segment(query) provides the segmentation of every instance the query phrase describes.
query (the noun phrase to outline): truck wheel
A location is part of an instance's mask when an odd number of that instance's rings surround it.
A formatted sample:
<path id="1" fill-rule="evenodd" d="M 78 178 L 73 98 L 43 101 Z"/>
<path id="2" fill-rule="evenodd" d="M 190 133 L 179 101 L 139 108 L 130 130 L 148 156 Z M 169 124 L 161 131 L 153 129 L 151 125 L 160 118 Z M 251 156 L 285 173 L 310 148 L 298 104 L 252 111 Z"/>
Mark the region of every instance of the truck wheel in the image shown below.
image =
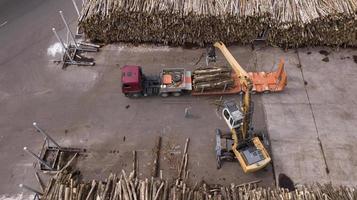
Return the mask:
<path id="1" fill-rule="evenodd" d="M 164 98 L 168 97 L 169 95 L 169 93 L 161 93 L 160 96 Z"/>
<path id="2" fill-rule="evenodd" d="M 172 93 L 172 95 L 176 97 L 181 96 L 181 92 L 176 92 Z"/>
<path id="3" fill-rule="evenodd" d="M 142 95 L 139 93 L 135 93 L 133 94 L 132 94 L 128 97 L 133 98 L 138 98 Z"/>
<path id="4" fill-rule="evenodd" d="M 230 139 L 232 139 L 232 133 L 222 133 L 221 138 Z"/>
<path id="5" fill-rule="evenodd" d="M 220 169 L 222 165 L 222 163 L 220 158 L 217 154 L 216 159 L 217 166 L 216 164 L 217 169 Z"/>

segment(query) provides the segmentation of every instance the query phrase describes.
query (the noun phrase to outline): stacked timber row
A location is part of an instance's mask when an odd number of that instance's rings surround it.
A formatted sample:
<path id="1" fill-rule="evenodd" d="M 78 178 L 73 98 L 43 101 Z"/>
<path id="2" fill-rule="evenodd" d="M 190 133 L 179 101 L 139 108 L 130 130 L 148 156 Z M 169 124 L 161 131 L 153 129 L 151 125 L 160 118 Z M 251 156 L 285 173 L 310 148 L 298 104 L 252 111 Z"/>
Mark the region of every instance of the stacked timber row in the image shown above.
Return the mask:
<path id="1" fill-rule="evenodd" d="M 231 75 L 231 68 L 225 67 L 227 66 L 224 66 L 220 67 L 199 68 L 193 71 L 193 83 L 194 89 L 195 91 L 199 91 L 217 89 L 228 89 L 232 86 L 234 85 L 234 80 Z"/>
<path id="2" fill-rule="evenodd" d="M 45 189 L 45 193 L 41 196 L 40 200 L 135 200 L 247 200 L 245 199 L 254 200 L 266 199 L 275 200 L 289 200 L 293 199 L 316 200 L 324 200 L 328 199 L 339 200 L 348 200 L 357 198 L 357 192 L 356 188 L 344 187 L 334 187 L 328 184 L 324 185 L 316 185 L 309 187 L 302 187 L 291 192 L 282 188 L 268 188 L 260 187 L 253 183 L 249 184 L 236 185 L 232 184 L 228 187 L 216 185 L 208 185 L 204 183 L 196 184 L 192 188 L 181 179 L 171 181 L 160 179 L 139 179 L 132 173 L 128 175 L 123 171 L 120 175 L 114 174 L 110 174 L 108 178 L 104 181 L 93 180 L 91 181 L 83 181 L 78 171 L 62 171 L 53 178 Z"/>
<path id="3" fill-rule="evenodd" d="M 285 47 L 294 47 L 324 45 L 333 46 L 357 46 L 357 19 L 356 15 L 357 7 L 357 0 L 268 0 L 157 0 L 87 0 L 83 6 L 79 22 L 80 29 L 93 41 L 108 43 L 119 42 L 142 43 L 148 42 L 182 46 L 189 45 L 203 46 L 207 43 L 222 41 L 228 44 L 236 43 L 247 44 L 263 36 L 270 45 Z"/>

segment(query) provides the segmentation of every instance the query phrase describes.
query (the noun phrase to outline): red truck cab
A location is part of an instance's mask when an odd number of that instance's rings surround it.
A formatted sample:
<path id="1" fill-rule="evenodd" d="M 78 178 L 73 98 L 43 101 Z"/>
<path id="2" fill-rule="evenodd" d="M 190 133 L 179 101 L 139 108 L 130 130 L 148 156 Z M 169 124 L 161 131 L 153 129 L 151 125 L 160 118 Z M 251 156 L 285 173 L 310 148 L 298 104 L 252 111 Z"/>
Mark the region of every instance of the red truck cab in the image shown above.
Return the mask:
<path id="1" fill-rule="evenodd" d="M 142 85 L 142 71 L 140 66 L 132 65 L 126 65 L 121 68 L 122 75 L 121 79 L 122 85 L 122 92 L 127 96 L 136 96 L 134 95 L 140 96 L 143 90 Z"/>

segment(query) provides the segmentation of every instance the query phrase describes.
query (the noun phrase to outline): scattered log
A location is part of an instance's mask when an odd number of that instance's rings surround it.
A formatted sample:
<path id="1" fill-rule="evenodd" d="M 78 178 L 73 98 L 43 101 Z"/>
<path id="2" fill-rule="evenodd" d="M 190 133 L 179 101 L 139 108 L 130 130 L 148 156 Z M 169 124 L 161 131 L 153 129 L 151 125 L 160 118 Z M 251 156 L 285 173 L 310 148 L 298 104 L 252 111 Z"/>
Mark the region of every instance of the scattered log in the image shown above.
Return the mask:
<path id="1" fill-rule="evenodd" d="M 40 198 L 42 200 L 172 200 L 205 200 L 229 200 L 248 199 L 252 200 L 267 199 L 272 199 L 289 200 L 293 199 L 316 200 L 324 200 L 328 199 L 343 200 L 357 199 L 357 188 L 344 186 L 336 187 L 330 184 L 321 185 L 317 184 L 297 187 L 295 191 L 290 191 L 284 188 L 264 187 L 260 187 L 257 185 L 260 180 L 253 181 L 238 185 L 231 184 L 230 186 L 202 184 L 196 184 L 192 187 L 186 182 L 188 178 L 183 178 L 188 172 L 187 167 L 189 138 L 187 138 L 183 152 L 179 177 L 172 183 L 166 180 L 150 178 L 150 179 L 141 180 L 131 175 L 127 176 L 123 169 L 119 177 L 115 174 L 111 173 L 105 181 L 87 181 L 79 176 L 79 172 L 68 169 L 60 171 L 51 179 Z"/>
<path id="2" fill-rule="evenodd" d="M 161 138 L 159 135 L 156 140 L 155 146 L 153 150 L 154 157 L 153 162 L 153 166 L 151 175 L 153 176 L 151 177 L 156 177 L 158 176 L 159 166 L 160 153 L 161 145 Z"/>
<path id="3" fill-rule="evenodd" d="M 137 154 L 135 150 L 131 153 L 133 153 L 133 167 L 132 165 L 133 169 L 133 176 L 136 177 L 137 171 Z"/>

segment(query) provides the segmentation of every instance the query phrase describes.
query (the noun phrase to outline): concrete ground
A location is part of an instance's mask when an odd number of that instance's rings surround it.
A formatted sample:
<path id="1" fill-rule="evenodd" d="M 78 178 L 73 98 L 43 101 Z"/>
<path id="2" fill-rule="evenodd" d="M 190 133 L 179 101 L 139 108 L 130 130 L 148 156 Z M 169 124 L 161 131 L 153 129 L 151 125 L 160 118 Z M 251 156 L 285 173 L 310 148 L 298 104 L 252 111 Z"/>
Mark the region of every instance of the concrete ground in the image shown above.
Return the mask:
<path id="1" fill-rule="evenodd" d="M 138 150 L 140 167 L 139 172 L 145 177 L 150 175 L 152 160 L 152 150 L 154 146 L 156 136 L 163 136 L 163 153 L 161 165 L 165 177 L 174 177 L 177 173 L 175 167 L 187 137 L 191 138 L 189 151 L 190 157 L 189 167 L 194 181 L 204 180 L 210 183 L 226 183 L 236 182 L 240 183 L 261 179 L 265 185 L 269 185 L 273 183 L 271 167 L 264 171 L 254 174 L 244 175 L 237 163 L 226 163 L 221 170 L 216 170 L 214 147 L 215 143 L 215 129 L 220 128 L 227 131 L 226 125 L 220 116 L 220 112 L 216 111 L 217 107 L 212 103 L 220 97 L 199 97 L 183 96 L 179 98 L 172 98 L 151 97 L 136 99 L 129 99 L 123 96 L 120 91 L 120 67 L 126 64 L 137 64 L 143 66 L 144 74 L 157 74 L 164 67 L 184 67 L 188 69 L 192 69 L 202 53 L 203 49 L 191 50 L 184 50 L 180 48 L 155 47 L 151 46 L 132 47 L 113 45 L 109 45 L 101 49 L 101 53 L 93 54 L 98 66 L 91 69 L 80 69 L 84 70 L 93 70 L 98 72 L 96 83 L 81 97 L 80 108 L 76 113 L 82 113 L 74 128 L 68 129 L 68 134 L 72 135 L 65 140 L 71 145 L 76 145 L 76 138 L 86 141 L 82 144 L 90 150 L 89 155 L 81 164 L 83 172 L 87 172 L 87 177 L 94 175 L 101 176 L 111 171 L 120 172 L 121 167 L 131 167 L 131 150 Z M 242 58 L 246 63 L 250 62 L 249 56 L 253 53 L 243 48 L 235 48 L 235 52 L 241 52 Z M 257 112 L 255 119 L 263 124 L 259 128 L 264 130 L 265 124 L 264 115 L 261 108 L 259 113 Z M 189 119 L 184 117 L 184 110 L 189 107 L 192 115 Z M 64 73 L 70 74 L 79 68 L 70 67 Z M 171 151 L 179 156 L 170 156 Z M 224 63 L 224 59 L 220 59 L 218 63 Z M 198 65 L 205 63 L 203 59 Z M 97 162 L 103 163 L 104 167 Z"/>
<path id="2" fill-rule="evenodd" d="M 0 19 L 8 22 L 0 27 L 2 47 L 0 51 L 0 80 L 0 158 L 4 164 L 0 166 L 0 194 L 7 195 L 19 194 L 23 191 L 16 185 L 23 183 L 38 189 L 32 166 L 34 160 L 23 151 L 24 146 L 38 153 L 44 139 L 31 127 L 34 120 L 63 146 L 82 147 L 87 149 L 87 153 L 78 164 L 88 179 L 95 178 L 103 179 L 111 172 L 120 172 L 122 168 L 130 169 L 133 149 L 138 151 L 139 175 L 144 176 L 149 175 L 149 170 L 143 168 L 152 163 L 152 151 L 156 136 L 161 135 L 163 139 L 162 166 L 164 178 L 176 175 L 175 167 L 187 137 L 191 139 L 189 150 L 190 157 L 189 164 L 192 182 L 204 180 L 209 183 L 240 183 L 262 179 L 262 184 L 271 186 L 274 182 L 271 166 L 259 173 L 244 175 L 237 163 L 225 163 L 221 170 L 216 169 L 214 146 L 215 128 L 228 129 L 213 104 L 219 97 L 186 97 L 162 99 L 157 97 L 133 100 L 124 97 L 121 93 L 120 76 L 120 66 L 127 64 L 138 64 L 143 66 L 145 73 L 156 74 L 164 67 L 184 67 L 192 70 L 205 49 L 187 50 L 180 48 L 157 47 L 153 46 L 135 47 L 109 45 L 101 49 L 100 53 L 87 55 L 95 57 L 97 65 L 93 67 L 68 67 L 66 71 L 51 61 L 59 58 L 57 42 L 50 29 L 56 27 L 63 39 L 66 35 L 57 12 L 62 9 L 71 24 L 75 24 L 74 10 L 70 2 L 48 1 L 37 0 L 18 6 L 15 1 L 1 1 Z M 246 47 L 235 47 L 233 51 L 248 68 L 255 69 L 253 52 Z M 258 131 L 266 128 L 263 109 L 258 103 L 255 119 Z M 185 107 L 191 107 L 192 118 L 187 119 L 183 116 Z M 204 64 L 203 58 L 197 66 Z M 224 63 L 222 56 L 218 62 Z M 257 101 L 262 101 L 258 96 Z"/>
<path id="3" fill-rule="evenodd" d="M 35 0 L 20 4 L 17 0 L 0 0 L 0 41 L 2 45 L 0 52 L 0 158 L 0 200 L 10 195 L 21 194 L 22 190 L 17 187 L 20 182 L 37 187 L 32 166 L 33 159 L 23 152 L 22 148 L 27 145 L 31 150 L 38 151 L 42 142 L 42 137 L 35 132 L 31 124 L 35 120 L 62 145 L 87 148 L 87 153 L 78 164 L 88 178 L 105 178 L 111 171 L 118 172 L 123 168 L 131 169 L 131 150 L 138 150 L 139 176 L 150 174 L 144 166 L 151 165 L 152 151 L 155 141 L 155 137 L 159 135 L 163 137 L 162 165 L 164 176 L 176 175 L 174 168 L 187 137 L 191 137 L 189 166 L 193 182 L 203 180 L 209 182 L 228 183 L 233 182 L 238 183 L 261 179 L 265 185 L 273 185 L 272 167 L 255 174 L 244 175 L 237 163 L 225 163 L 221 170 L 216 170 L 214 151 L 214 128 L 226 129 L 226 125 L 212 104 L 218 97 L 185 97 L 163 99 L 156 97 L 133 100 L 125 98 L 120 91 L 120 66 L 127 64 L 135 64 L 142 65 L 146 74 L 156 74 L 162 67 L 182 67 L 193 69 L 204 49 L 186 49 L 150 46 L 130 47 L 123 45 L 109 45 L 101 49 L 100 53 L 87 55 L 95 58 L 97 65 L 93 67 L 70 67 L 65 70 L 50 61 L 58 58 L 56 42 L 50 27 L 56 27 L 64 38 L 65 34 L 57 11 L 62 9 L 71 23 L 75 25 L 75 13 L 70 1 L 49 1 Z M 271 70 L 281 57 L 285 57 L 288 76 L 288 86 L 283 93 L 254 96 L 257 108 L 253 116 L 257 131 L 267 130 L 271 139 L 275 175 L 285 173 L 298 183 L 309 183 L 317 181 L 331 181 L 336 184 L 356 185 L 356 175 L 357 163 L 355 155 L 357 149 L 354 144 L 356 137 L 354 133 L 356 113 L 356 64 L 353 60 L 353 55 L 357 55 L 355 50 L 347 49 L 336 51 L 324 49 L 332 53 L 328 54 L 329 62 L 321 61 L 325 56 L 318 52 L 324 48 L 292 50 L 285 52 L 277 48 L 257 48 L 253 51 L 248 47 L 233 47 L 229 48 L 242 65 L 249 70 Z M 193 117 L 189 119 L 184 118 L 184 109 L 190 106 Z M 224 63 L 224 59 L 219 55 L 219 63 Z M 326 166 L 330 171 L 326 174 Z"/>
<path id="4" fill-rule="evenodd" d="M 273 158 L 276 175 L 284 173 L 291 177 L 296 183 L 329 182 L 335 184 L 356 185 L 356 178 L 357 163 L 355 142 L 357 138 L 355 133 L 357 108 L 356 103 L 357 51 L 353 49 L 346 49 L 334 50 L 327 48 L 317 48 L 283 51 L 279 49 L 269 48 L 257 52 L 258 66 L 266 66 L 262 68 L 268 70 L 278 57 L 284 57 L 286 61 L 286 69 L 288 73 L 288 85 L 285 91 L 279 94 L 264 95 L 263 99 L 270 138 L 272 142 Z"/>

